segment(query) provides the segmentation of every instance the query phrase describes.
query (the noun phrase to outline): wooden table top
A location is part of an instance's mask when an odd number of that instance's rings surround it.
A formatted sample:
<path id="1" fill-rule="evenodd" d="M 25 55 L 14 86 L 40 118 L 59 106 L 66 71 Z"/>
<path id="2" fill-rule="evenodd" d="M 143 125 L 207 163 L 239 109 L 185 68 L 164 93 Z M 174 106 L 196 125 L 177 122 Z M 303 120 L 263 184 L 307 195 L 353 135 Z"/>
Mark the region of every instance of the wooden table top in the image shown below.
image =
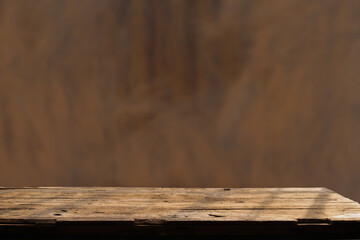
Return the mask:
<path id="1" fill-rule="evenodd" d="M 315 235 L 360 237 L 360 204 L 353 201 L 325 188 L 188 188 L 143 188 L 109 187 L 40 187 L 38 188 L 0 188 L 0 234 L 36 233 L 59 234 L 78 234 L 131 235 L 152 234 L 164 236 L 175 235 L 245 235 L 249 236 L 262 235 L 292 235 L 311 234 Z"/>

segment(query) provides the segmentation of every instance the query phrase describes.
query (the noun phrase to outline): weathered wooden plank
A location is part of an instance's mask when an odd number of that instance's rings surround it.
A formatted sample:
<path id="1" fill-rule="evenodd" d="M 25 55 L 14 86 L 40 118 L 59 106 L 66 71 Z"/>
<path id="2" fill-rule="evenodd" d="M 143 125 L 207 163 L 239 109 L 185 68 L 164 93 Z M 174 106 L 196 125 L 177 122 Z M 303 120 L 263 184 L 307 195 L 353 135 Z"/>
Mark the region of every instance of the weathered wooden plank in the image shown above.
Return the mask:
<path id="1" fill-rule="evenodd" d="M 84 229 L 88 228 L 87 234 L 105 234 L 128 235 L 148 234 L 153 233 L 163 235 L 214 235 L 224 235 L 228 234 L 243 235 L 271 235 L 278 234 L 282 235 L 317 234 L 353 236 L 360 236 L 360 205 L 353 201 L 325 188 L 236 188 L 230 189 L 216 188 L 103 188 L 45 187 L 47 188 L 0 188 L 0 233 L 28 232 L 37 230 L 53 234 L 85 234 Z M 94 233 L 93 225 L 97 226 Z"/>

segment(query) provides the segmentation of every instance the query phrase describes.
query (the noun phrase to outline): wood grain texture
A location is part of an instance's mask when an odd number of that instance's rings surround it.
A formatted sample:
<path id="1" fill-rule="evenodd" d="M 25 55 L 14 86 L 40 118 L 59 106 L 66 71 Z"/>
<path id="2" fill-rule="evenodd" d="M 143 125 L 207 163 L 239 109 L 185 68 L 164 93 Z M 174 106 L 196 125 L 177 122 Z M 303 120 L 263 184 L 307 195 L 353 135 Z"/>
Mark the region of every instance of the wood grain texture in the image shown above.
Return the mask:
<path id="1" fill-rule="evenodd" d="M 325 186 L 360 201 L 360 81 L 360 0 L 326 1 L 276 0 L 272 1 L 212 0 L 155 0 L 113 1 L 47 0 L 25 1 L 0 0 L 0 186 L 190 186 L 207 187 Z"/>
<path id="2" fill-rule="evenodd" d="M 87 235 L 96 234 L 103 234 L 136 235 L 140 234 L 183 235 L 288 235 L 317 234 L 360 237 L 360 204 L 327 189 L 321 188 L 235 188 L 231 189 L 211 188 L 104 188 L 97 187 L 87 188 L 62 187 L 56 188 L 45 188 L 0 188 L 0 233 L 23 233 L 33 228 L 46 229 L 53 226 L 51 234 L 63 235 L 62 226 L 68 227 L 66 234 L 80 234 L 87 225 Z M 90 229 L 95 225 L 99 226 L 94 230 Z"/>

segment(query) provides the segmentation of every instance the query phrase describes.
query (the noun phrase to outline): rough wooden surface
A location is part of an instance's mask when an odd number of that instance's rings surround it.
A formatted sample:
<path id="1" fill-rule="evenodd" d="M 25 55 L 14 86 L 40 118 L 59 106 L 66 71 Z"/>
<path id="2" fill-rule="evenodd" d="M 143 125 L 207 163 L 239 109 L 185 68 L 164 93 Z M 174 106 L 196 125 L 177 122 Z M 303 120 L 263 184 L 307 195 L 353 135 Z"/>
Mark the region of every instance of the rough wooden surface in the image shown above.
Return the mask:
<path id="1" fill-rule="evenodd" d="M 0 188 L 0 233 L 18 233 L 35 229 L 54 234 L 110 234 L 131 235 L 136 234 L 183 235 L 256 235 L 260 234 L 269 235 L 295 235 L 309 233 L 331 235 L 346 234 L 360 237 L 360 205 L 355 202 L 327 189 L 321 188 L 234 188 L 230 189 L 216 188 L 103 188 L 94 187 L 90 188 Z"/>

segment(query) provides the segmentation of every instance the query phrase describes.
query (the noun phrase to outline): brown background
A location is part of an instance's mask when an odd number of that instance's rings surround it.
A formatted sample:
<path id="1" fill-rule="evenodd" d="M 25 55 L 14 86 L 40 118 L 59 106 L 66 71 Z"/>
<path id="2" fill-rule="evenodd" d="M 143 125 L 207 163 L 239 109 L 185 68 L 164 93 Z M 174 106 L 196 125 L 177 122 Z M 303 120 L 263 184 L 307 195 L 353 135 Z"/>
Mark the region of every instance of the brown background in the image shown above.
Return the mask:
<path id="1" fill-rule="evenodd" d="M 356 200 L 360 200 L 360 15 L 360 1 L 294 1 L 186 0 L 139 1 L 45 0 L 27 1 L 0 0 L 0 186 L 166 186 L 211 187 L 322 186 L 328 187 Z"/>

